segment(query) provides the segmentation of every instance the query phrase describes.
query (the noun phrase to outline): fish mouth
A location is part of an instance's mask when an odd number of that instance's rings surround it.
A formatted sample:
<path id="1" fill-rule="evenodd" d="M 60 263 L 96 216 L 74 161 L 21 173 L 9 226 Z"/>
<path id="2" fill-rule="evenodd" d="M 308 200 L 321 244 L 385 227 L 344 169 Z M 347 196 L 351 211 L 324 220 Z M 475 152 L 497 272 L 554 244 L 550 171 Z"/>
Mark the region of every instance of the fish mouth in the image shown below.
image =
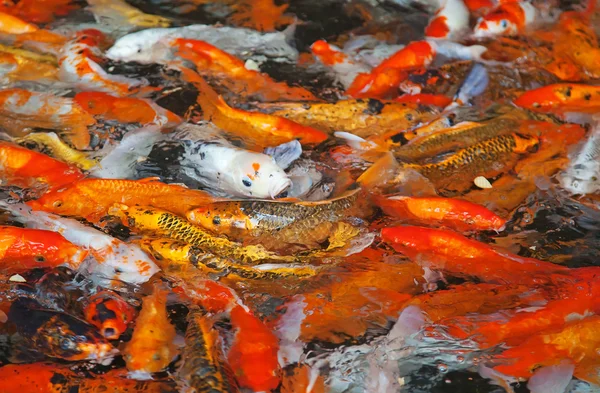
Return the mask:
<path id="1" fill-rule="evenodd" d="M 271 183 L 269 187 L 269 194 L 272 199 L 274 199 L 280 194 L 284 191 L 291 186 L 292 183 L 290 179 L 286 177 L 283 177 Z"/>

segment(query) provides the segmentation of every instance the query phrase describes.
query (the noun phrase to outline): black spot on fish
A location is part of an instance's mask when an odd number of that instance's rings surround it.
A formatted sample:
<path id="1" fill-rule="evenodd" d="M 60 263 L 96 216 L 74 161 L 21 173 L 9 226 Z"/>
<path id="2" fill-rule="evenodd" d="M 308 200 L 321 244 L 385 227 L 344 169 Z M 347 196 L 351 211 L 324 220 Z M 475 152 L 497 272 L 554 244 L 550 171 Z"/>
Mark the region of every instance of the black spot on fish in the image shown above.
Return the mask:
<path id="1" fill-rule="evenodd" d="M 205 159 L 205 154 L 204 152 L 200 152 L 200 159 L 203 160 Z"/>
<path id="2" fill-rule="evenodd" d="M 587 101 L 591 100 L 591 95 L 592 94 L 588 93 L 584 95 L 584 99 Z"/>
<path id="3" fill-rule="evenodd" d="M 409 142 L 409 140 L 407 140 L 404 134 L 405 133 L 400 133 L 393 135 L 391 138 L 392 142 L 397 143 L 401 143 L 399 144 L 403 145 Z"/>
<path id="4" fill-rule="evenodd" d="M 117 315 L 116 314 L 113 310 L 108 309 L 104 303 L 104 301 L 96 306 L 97 313 L 96 316 L 101 323 L 103 323 L 108 320 L 116 319 Z"/>
<path id="5" fill-rule="evenodd" d="M 385 105 L 380 101 L 375 99 L 369 99 L 368 102 L 368 109 L 364 111 L 365 114 L 369 114 L 376 115 L 380 114 Z"/>
<path id="6" fill-rule="evenodd" d="M 247 187 L 251 187 L 252 185 L 251 181 L 245 179 L 243 180 L 242 181 L 243 185 Z"/>
<path id="7" fill-rule="evenodd" d="M 565 96 L 567 97 L 571 97 L 571 93 L 572 89 L 571 87 L 567 87 L 566 91 L 565 92 Z"/>
<path id="8" fill-rule="evenodd" d="M 68 381 L 68 379 L 63 375 L 59 373 L 54 373 L 51 378 L 50 381 L 51 384 L 56 385 L 58 384 L 63 385 L 67 383 Z"/>

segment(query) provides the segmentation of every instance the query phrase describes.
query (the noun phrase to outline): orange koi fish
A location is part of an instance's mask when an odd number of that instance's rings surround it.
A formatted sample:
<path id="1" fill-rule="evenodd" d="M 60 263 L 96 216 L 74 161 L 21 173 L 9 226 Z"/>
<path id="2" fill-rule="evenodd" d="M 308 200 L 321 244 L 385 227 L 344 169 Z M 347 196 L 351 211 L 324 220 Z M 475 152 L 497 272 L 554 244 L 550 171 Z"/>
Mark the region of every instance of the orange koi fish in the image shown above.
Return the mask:
<path id="1" fill-rule="evenodd" d="M 297 20 L 292 16 L 283 15 L 290 4 L 283 4 L 279 5 L 273 0 L 233 0 L 230 7 L 235 11 L 229 18 L 232 24 L 238 26 L 251 28 L 262 32 L 275 31 L 277 27 L 293 23 Z"/>
<path id="2" fill-rule="evenodd" d="M 384 241 L 391 244 L 393 248 L 423 266 L 435 269 L 440 269 L 454 275 L 463 276 L 474 276 L 486 282 L 492 282 L 522 284 L 536 284 L 547 282 L 549 273 L 566 273 L 569 269 L 565 267 L 500 251 L 486 244 L 465 237 L 453 231 L 411 226 L 383 228 L 381 234 Z"/>
<path id="3" fill-rule="evenodd" d="M 595 368 L 599 368 L 597 349 L 600 344 L 600 337 L 597 333 L 600 326 L 600 316 L 592 316 L 582 320 L 574 322 L 557 332 L 543 332 L 530 337 L 521 342 L 518 346 L 511 348 L 496 356 L 494 360 L 509 364 L 501 364 L 493 368 L 498 372 L 508 376 L 519 378 L 530 378 L 539 366 L 550 366 L 559 364 L 563 360 L 568 360 L 575 364 L 574 375 L 578 378 L 596 384 L 600 382 L 597 371 L 592 373 L 587 373 L 592 370 L 585 366 L 593 363 Z"/>
<path id="4" fill-rule="evenodd" d="M 90 139 L 90 133 L 87 128 L 96 123 L 95 119 L 85 111 L 71 98 L 59 97 L 50 94 L 33 92 L 22 89 L 8 89 L 0 91 L 0 126 L 13 136 L 24 136 L 32 129 L 39 128 L 56 130 L 78 149 L 85 149 L 89 147 Z"/>
<path id="5" fill-rule="evenodd" d="M 0 177 L 9 184 L 21 187 L 33 187 L 39 182 L 43 183 L 51 189 L 55 189 L 73 182 L 84 177 L 83 173 L 76 167 L 69 165 L 38 152 L 32 151 L 14 144 L 5 142 L 0 142 Z"/>
<path id="6" fill-rule="evenodd" d="M 0 32 L 4 33 L 13 34 L 20 34 L 33 32 L 38 30 L 38 27 L 30 23 L 28 23 L 17 17 L 4 12 L 0 12 Z"/>
<path id="7" fill-rule="evenodd" d="M 29 229 L 7 226 L 0 226 L 0 268 L 4 273 L 21 272 L 36 268 L 51 268 L 61 265 L 65 265 L 76 270 L 88 253 L 81 250 L 58 233 L 50 231 L 34 229 Z"/>
<path id="8" fill-rule="evenodd" d="M 155 284 L 154 289 L 152 294 L 147 296 L 143 299 L 142 308 L 136 320 L 133 334 L 131 339 L 126 345 L 123 351 L 125 360 L 128 370 L 151 373 L 160 371 L 167 367 L 177 352 L 173 342 L 176 334 L 174 326 L 170 323 L 167 314 L 166 304 L 168 291 Z"/>
<path id="9" fill-rule="evenodd" d="M 109 291 L 103 291 L 94 295 L 87 300 L 87 304 L 84 311 L 86 321 L 97 328 L 104 337 L 110 340 L 118 339 L 135 317 L 135 308 L 116 293 Z"/>
<path id="10" fill-rule="evenodd" d="M 148 205 L 167 210 L 183 216 L 191 209 L 218 200 L 205 192 L 196 190 L 192 190 L 182 186 L 162 183 L 153 178 L 138 180 L 106 179 L 93 179 L 89 178 L 76 182 L 65 188 L 47 193 L 37 200 L 28 202 L 33 209 L 45 211 L 63 215 L 82 217 L 92 222 L 96 222 L 107 214 L 109 208 L 116 203 Z"/>
<path id="11" fill-rule="evenodd" d="M 425 30 L 425 36 L 430 38 L 443 39 L 451 39 L 464 32 L 469 26 L 469 11 L 462 0 L 446 0 L 438 10 L 430 21 Z"/>
<path id="12" fill-rule="evenodd" d="M 339 64 L 349 61 L 348 57 L 340 50 L 334 47 L 323 40 L 318 40 L 313 43 L 310 48 L 312 53 L 325 65 L 329 66 L 333 66 Z"/>
<path id="13" fill-rule="evenodd" d="M 1 80 L 8 84 L 14 81 L 36 81 L 44 83 L 58 81 L 58 68 L 51 61 L 47 61 L 43 56 L 29 56 L 30 52 L 20 51 L 17 53 L 12 53 L 3 50 L 1 43 L 0 45 L 0 64 L 4 71 Z"/>
<path id="14" fill-rule="evenodd" d="M 155 124 L 164 125 L 169 128 L 175 127 L 182 122 L 181 118 L 172 112 L 159 106 L 150 100 L 124 97 L 117 97 L 106 93 L 98 92 L 83 92 L 75 95 L 73 99 L 79 106 L 92 115 L 101 117 L 108 120 L 114 120 L 124 123 L 141 123 L 142 125 Z"/>
<path id="15" fill-rule="evenodd" d="M 233 343 L 227 355 L 229 362 L 240 385 L 256 391 L 269 391 L 276 388 L 280 384 L 279 367 L 277 354 L 279 349 L 278 341 L 274 334 L 255 316 L 242 306 L 238 305 L 233 308 L 230 313 L 231 323 L 236 329 Z"/>
<path id="16" fill-rule="evenodd" d="M 199 90 L 198 102 L 202 107 L 205 118 L 212 121 L 215 125 L 232 134 L 243 139 L 244 143 L 261 151 L 266 147 L 275 146 L 295 140 L 299 140 L 302 145 L 316 145 L 326 140 L 328 136 L 323 132 L 294 122 L 287 119 L 258 112 L 251 112 L 230 107 L 199 75 L 187 68 L 179 67 L 184 79 L 194 85 Z"/>
<path id="17" fill-rule="evenodd" d="M 142 94 L 155 89 L 147 86 L 145 81 L 139 80 L 117 75 L 110 75 L 97 63 L 102 61 L 98 48 L 106 38 L 100 31 L 92 29 L 88 29 L 78 32 L 76 38 L 69 42 L 63 47 L 59 61 L 59 76 L 62 82 L 72 83 L 78 89 L 84 91 L 97 91 L 115 94 L 121 96 L 126 96 L 135 93 Z"/>
<path id="18" fill-rule="evenodd" d="M 600 86 L 591 85 L 562 83 L 545 86 L 537 89 L 525 92 L 514 101 L 515 105 L 533 111 L 547 113 L 563 113 L 572 112 L 597 113 L 600 109 Z"/>
<path id="19" fill-rule="evenodd" d="M 471 338 L 480 344 L 484 348 L 492 347 L 503 342 L 513 345 L 518 345 L 524 337 L 549 329 L 559 329 L 572 320 L 582 318 L 587 315 L 599 313 L 600 309 L 596 300 L 600 290 L 599 280 L 600 274 L 596 268 L 582 268 L 571 271 L 569 276 L 561 275 L 551 278 L 556 285 L 556 289 L 551 289 L 549 296 L 550 300 L 540 307 L 520 312 L 504 312 L 494 320 L 487 320 L 479 318 L 467 317 L 450 318 L 439 323 L 448 327 L 448 332 L 459 339 Z"/>
<path id="20" fill-rule="evenodd" d="M 537 10 L 530 2 L 525 0 L 506 3 L 502 4 L 488 14 L 479 19 L 474 29 L 474 36 L 479 38 L 502 35 L 515 35 L 524 31 L 527 26 L 533 23 L 538 19 Z"/>
<path id="21" fill-rule="evenodd" d="M 482 230 L 491 230 L 500 231 L 504 230 L 506 221 L 483 206 L 459 199 L 436 197 L 416 197 L 398 196 L 386 197 L 376 194 L 373 198 L 376 205 L 382 208 L 385 213 L 393 217 L 423 225 L 442 225 L 459 231 Z"/>
<path id="22" fill-rule="evenodd" d="M 409 44 L 384 61 L 376 67 L 368 74 L 364 73 L 359 74 L 346 92 L 347 95 L 357 98 L 363 97 L 382 98 L 393 93 L 398 87 L 401 81 L 406 79 L 409 71 L 429 65 L 432 61 L 435 55 L 435 49 L 432 44 L 425 41 L 417 41 Z"/>
<path id="23" fill-rule="evenodd" d="M 297 101 L 312 101 L 317 99 L 311 92 L 301 87 L 291 87 L 284 83 L 274 81 L 270 76 L 253 69 L 248 69 L 243 61 L 232 55 L 206 42 L 198 40 L 178 38 L 171 43 L 178 49 L 176 53 L 179 57 L 191 61 L 199 72 L 207 72 L 225 76 L 224 84 L 231 90 L 238 91 L 242 94 L 251 95 L 256 94 L 268 101 L 284 100 Z M 235 87 L 238 82 L 241 86 Z"/>
<path id="24" fill-rule="evenodd" d="M 0 11 L 7 13 L 28 22 L 36 24 L 46 24 L 51 22 L 58 16 L 65 16 L 71 11 L 80 7 L 71 0 L 7 0 L 0 5 Z"/>

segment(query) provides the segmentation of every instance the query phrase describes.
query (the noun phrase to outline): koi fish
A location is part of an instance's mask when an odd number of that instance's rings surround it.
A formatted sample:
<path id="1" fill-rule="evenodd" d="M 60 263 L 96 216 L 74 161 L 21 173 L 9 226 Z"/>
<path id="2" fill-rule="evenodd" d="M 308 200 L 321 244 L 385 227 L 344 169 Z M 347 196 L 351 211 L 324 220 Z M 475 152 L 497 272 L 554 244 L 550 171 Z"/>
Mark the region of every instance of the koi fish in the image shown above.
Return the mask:
<path id="1" fill-rule="evenodd" d="M 173 271 L 177 277 L 187 277 L 185 273 L 193 269 L 192 275 L 196 273 L 195 268 L 223 275 L 232 275 L 251 280 L 274 280 L 287 277 L 293 277 L 302 278 L 315 276 L 318 272 L 317 268 L 304 264 L 267 264 L 255 265 L 251 267 L 242 265 L 234 261 L 201 250 L 197 247 L 185 242 L 169 239 L 146 239 L 139 243 L 142 248 L 157 260 L 157 264 L 161 267 L 164 273 L 168 275 Z"/>
<path id="2" fill-rule="evenodd" d="M 35 268 L 56 267 L 54 266 L 65 265 L 73 269 L 77 269 L 87 254 L 85 251 L 81 250 L 76 246 L 57 233 L 45 230 L 29 229 L 7 226 L 0 226 L 0 267 L 3 272 L 21 272 Z"/>
<path id="3" fill-rule="evenodd" d="M 363 138 L 375 135 L 380 135 L 393 130 L 400 130 L 409 129 L 421 123 L 425 123 L 432 119 L 437 114 L 437 110 L 433 108 L 420 106 L 417 104 L 430 105 L 424 102 L 403 102 L 399 99 L 394 102 L 370 99 L 366 100 L 341 100 L 334 103 L 283 103 L 263 104 L 260 108 L 275 109 L 271 114 L 289 119 L 300 124 L 331 133 L 335 131 L 349 132 Z"/>
<path id="4" fill-rule="evenodd" d="M 196 87 L 199 91 L 198 102 L 202 108 L 205 120 L 210 120 L 216 125 L 229 133 L 242 139 L 249 147 L 261 150 L 267 147 L 277 146 L 298 139 L 302 145 L 316 145 L 326 140 L 328 136 L 323 132 L 294 122 L 281 117 L 266 114 L 258 112 L 251 112 L 231 107 L 197 74 L 187 68 L 179 67 L 184 79 Z"/>
<path id="5" fill-rule="evenodd" d="M 357 181 L 364 186 L 370 186 L 376 184 L 381 184 L 382 177 L 393 177 L 387 184 L 401 184 L 406 175 L 402 172 L 394 176 L 400 168 L 414 170 L 427 178 L 439 189 L 455 190 L 459 191 L 471 187 L 472 181 L 476 176 L 492 177 L 513 167 L 518 160 L 519 156 L 527 153 L 538 146 L 538 138 L 531 136 L 526 136 L 513 133 L 508 135 L 501 135 L 473 145 L 467 148 L 459 150 L 447 158 L 435 163 L 419 164 L 394 163 L 394 158 L 387 154 L 361 175 Z"/>
<path id="6" fill-rule="evenodd" d="M 574 366 L 574 376 L 578 378 L 598 385 L 599 379 L 596 372 L 592 372 L 587 366 L 591 361 L 596 369 L 598 367 L 595 349 L 598 345 L 598 337 L 596 333 L 600 322 L 600 316 L 592 316 L 579 321 L 573 322 L 560 331 L 556 332 L 542 332 L 526 339 L 517 346 L 509 349 L 496 356 L 494 360 L 508 362 L 510 364 L 501 364 L 494 367 L 495 371 L 508 376 L 519 378 L 531 378 L 535 375 L 534 370 L 540 366 L 551 366 L 559 364 L 563 360 L 569 360 Z"/>
<path id="7" fill-rule="evenodd" d="M 340 82 L 344 88 L 348 89 L 359 74 L 366 74 L 370 72 L 370 67 L 360 62 L 355 61 L 338 48 L 330 44 L 323 40 L 320 40 L 313 43 L 310 48 L 313 55 L 318 58 L 320 62 L 329 68 L 334 72 L 336 80 Z"/>
<path id="8" fill-rule="evenodd" d="M 29 227 L 57 232 L 65 237 L 69 241 L 82 249 L 89 251 L 90 258 L 82 264 L 80 270 L 96 279 L 100 285 L 107 286 L 114 280 L 137 284 L 145 282 L 159 270 L 153 261 L 137 245 L 125 243 L 102 232 L 87 226 L 77 221 L 41 211 L 35 211 L 25 204 L 13 204 L 1 203 L 0 206 L 8 211 L 20 222 Z"/>
<path id="9" fill-rule="evenodd" d="M 120 30 L 133 30 L 137 28 L 144 28 L 167 27 L 171 25 L 171 21 L 167 18 L 157 15 L 153 15 L 145 13 L 134 7 L 122 0 L 89 0 L 87 8 L 94 16 L 98 22 L 114 27 Z"/>
<path id="10" fill-rule="evenodd" d="M 20 34 L 33 32 L 38 30 L 38 27 L 30 23 L 28 23 L 15 16 L 0 11 L 0 32 L 4 33 L 13 34 Z"/>
<path id="11" fill-rule="evenodd" d="M 73 99 L 82 108 L 87 112 L 94 116 L 98 116 L 107 120 L 115 120 L 122 123 L 139 123 L 145 126 L 146 125 L 154 124 L 170 128 L 174 127 L 183 121 L 179 116 L 147 99 L 143 99 L 124 97 L 117 97 L 106 93 L 98 92 L 83 92 L 75 95 Z"/>
<path id="12" fill-rule="evenodd" d="M 418 93 L 416 94 L 406 94 L 396 98 L 394 101 L 400 103 L 411 103 L 437 107 L 440 108 L 444 108 L 452 103 L 452 98 L 443 95 L 439 95 L 424 93 Z"/>
<path id="13" fill-rule="evenodd" d="M 10 0 L 3 3 L 0 9 L 1 11 L 12 15 L 30 23 L 41 24 L 47 24 L 53 21 L 58 16 L 65 16 L 71 11 L 80 7 L 69 0 L 32 0 L 16 1 Z"/>
<path id="14" fill-rule="evenodd" d="M 292 24 L 296 21 L 296 17 L 284 15 L 284 13 L 289 6 L 288 4 L 283 4 L 279 5 L 273 0 L 243 0 L 239 1 L 232 1 L 230 6 L 234 12 L 229 18 L 232 24 L 257 30 L 262 32 L 271 31 L 275 31 L 277 27 L 288 24 Z"/>
<path id="15" fill-rule="evenodd" d="M 98 334 L 92 326 L 83 321 L 64 313 L 42 309 L 33 301 L 21 298 L 16 300 L 12 305 L 8 315 L 10 321 L 16 325 L 20 333 L 31 346 L 36 350 L 47 356 L 70 361 L 85 360 L 93 360 L 99 362 L 112 358 L 118 351 L 103 337 Z"/>
<path id="16" fill-rule="evenodd" d="M 117 293 L 110 291 L 102 291 L 88 298 L 84 311 L 85 320 L 89 323 L 97 328 L 102 336 L 109 340 L 117 339 L 124 333 L 128 326 L 134 319 L 135 313 L 135 309 L 121 297 Z"/>
<path id="17" fill-rule="evenodd" d="M 425 30 L 425 36 L 429 38 L 442 39 L 451 39 L 455 38 L 464 32 L 469 26 L 469 11 L 462 0 L 445 0 L 429 22 Z"/>
<path id="18" fill-rule="evenodd" d="M 228 235 L 228 237 L 248 241 L 255 237 L 255 242 L 262 244 L 276 246 L 278 242 L 297 244 L 317 245 L 328 237 L 335 223 L 352 214 L 362 215 L 358 207 L 359 190 L 355 189 L 331 200 L 315 202 L 245 201 L 229 201 L 213 203 L 189 211 L 186 215 L 189 221 L 215 233 Z"/>
<path id="19" fill-rule="evenodd" d="M 279 349 L 278 341 L 274 334 L 255 316 L 243 306 L 235 305 L 229 313 L 231 322 L 235 330 L 233 342 L 227 354 L 227 358 L 237 380 L 241 387 L 246 387 L 256 391 L 269 391 L 276 388 L 280 382 L 280 373 L 277 354 Z"/>
<path id="20" fill-rule="evenodd" d="M 270 260 L 293 261 L 295 257 L 280 256 L 267 250 L 259 245 L 242 246 L 241 244 L 232 242 L 225 238 L 213 236 L 200 227 L 196 226 L 177 216 L 166 211 L 150 207 L 140 207 L 120 205 L 115 205 L 109 209 L 109 214 L 120 218 L 124 225 L 137 232 L 148 233 L 148 232 L 168 237 L 175 240 L 180 240 L 209 251 L 224 257 L 230 257 L 241 260 L 247 263 L 263 260 Z"/>
<path id="21" fill-rule="evenodd" d="M 474 276 L 486 282 L 492 282 L 522 284 L 542 283 L 547 282 L 549 273 L 567 273 L 568 268 L 530 258 L 521 257 L 497 250 L 488 245 L 472 240 L 452 231 L 410 226 L 383 228 L 381 234 L 384 241 L 392 245 L 396 251 L 400 252 L 421 265 L 435 269 L 441 269 L 451 274 L 461 276 Z"/>
<path id="22" fill-rule="evenodd" d="M 592 194 L 600 189 L 600 184 L 597 179 L 600 173 L 600 165 L 598 165 L 600 139 L 600 125 L 595 123 L 588 138 L 582 146 L 577 150 L 571 153 L 570 161 L 568 165 L 558 177 L 561 185 L 565 190 L 572 194 Z"/>
<path id="23" fill-rule="evenodd" d="M 11 136 L 22 136 L 27 134 L 27 130 L 37 128 L 56 130 L 78 149 L 85 149 L 89 147 L 90 135 L 88 128 L 96 123 L 95 119 L 92 117 L 70 98 L 59 97 L 51 94 L 33 92 L 21 89 L 6 89 L 0 91 L 0 124 Z"/>
<path id="24" fill-rule="evenodd" d="M 441 225 L 461 231 L 480 230 L 490 230 L 501 231 L 505 229 L 506 220 L 498 216 L 483 206 L 457 199 L 434 197 L 412 197 L 400 196 L 386 197 L 379 195 L 375 195 L 372 200 L 387 214 L 397 218 L 422 225 Z"/>
<path id="25" fill-rule="evenodd" d="M 523 32 L 527 27 L 539 19 L 538 10 L 529 2 L 525 0 L 521 1 L 507 2 L 500 5 L 489 13 L 478 20 L 474 30 L 474 37 L 480 38 L 497 36 L 502 35 L 516 35 Z"/>
<path id="26" fill-rule="evenodd" d="M 439 130 L 411 139 L 409 142 L 394 150 L 394 156 L 410 161 L 415 160 L 419 160 L 430 157 L 459 148 L 464 148 L 501 135 L 506 135 L 513 132 L 520 124 L 518 120 L 510 117 L 498 117 L 482 123 L 468 122 L 461 122 L 451 127 Z"/>
<path id="27" fill-rule="evenodd" d="M 110 93 L 122 96 L 130 95 L 134 93 L 143 93 L 154 89 L 150 87 L 146 87 L 146 82 L 142 80 L 130 78 L 118 75 L 110 75 L 97 63 L 102 60 L 99 55 L 97 48 L 105 38 L 103 34 L 97 30 L 89 29 L 81 31 L 77 34 L 76 38 L 68 42 L 62 49 L 59 60 L 59 77 L 61 81 L 72 84 L 77 89 L 83 91 L 96 91 Z"/>
<path id="28" fill-rule="evenodd" d="M 215 194 L 260 198 L 275 198 L 288 189 L 292 184 L 290 178 L 276 162 L 274 158 L 268 155 L 234 147 L 231 143 L 217 134 L 217 129 L 208 125 L 194 125 L 186 123 L 178 128 L 173 137 L 177 144 L 183 147 L 183 152 L 179 160 L 180 170 L 187 176 L 199 182 Z"/>
<path id="29" fill-rule="evenodd" d="M 11 83 L 25 81 L 34 81 L 40 83 L 53 83 L 58 81 L 58 69 L 56 65 L 47 61 L 48 59 L 42 56 L 32 56 L 31 52 L 23 50 L 15 51 L 0 44 L 0 65 L 2 68 L 0 71 L 1 80 L 7 85 Z"/>
<path id="30" fill-rule="evenodd" d="M 126 35 L 118 39 L 106 53 L 107 57 L 113 60 L 128 61 L 134 61 L 142 63 L 159 63 L 173 60 L 172 48 L 169 44 L 175 39 L 183 39 L 202 40 L 236 57 L 253 58 L 247 54 L 252 53 L 256 56 L 262 55 L 269 58 L 278 59 L 287 62 L 296 60 L 299 52 L 287 43 L 287 32 L 262 33 L 250 29 L 226 27 L 219 27 L 199 24 L 176 28 L 163 28 L 147 29 Z"/>
<path id="31" fill-rule="evenodd" d="M 185 337 L 185 349 L 183 353 L 183 363 L 177 374 L 178 378 L 183 381 L 184 389 L 196 392 L 207 392 L 211 391 L 227 393 L 238 393 L 239 389 L 232 370 L 226 362 L 225 357 L 220 348 L 218 334 L 211 322 L 198 311 L 192 311 L 188 316 L 188 325 Z"/>
<path id="32" fill-rule="evenodd" d="M 600 109 L 600 86 L 577 84 L 565 84 L 555 84 L 528 91 L 524 93 L 514 100 L 514 104 L 520 107 L 537 112 L 550 113 L 566 113 L 570 112 L 595 113 Z"/>
<path id="33" fill-rule="evenodd" d="M 88 155 L 72 148 L 67 145 L 53 132 L 47 133 L 32 133 L 17 139 L 15 141 L 22 144 L 34 143 L 49 150 L 53 156 L 64 162 L 78 167 L 83 170 L 89 170 L 97 166 L 99 164 L 96 160 L 88 158 Z"/>
<path id="34" fill-rule="evenodd" d="M 178 38 L 172 44 L 177 50 L 176 55 L 193 63 L 198 71 L 214 75 L 227 77 L 222 82 L 228 89 L 239 94 L 256 95 L 267 101 L 284 100 L 291 100 L 312 101 L 317 99 L 311 92 L 301 87 L 291 87 L 284 83 L 275 81 L 266 74 L 246 67 L 244 62 L 237 58 L 204 41 Z"/>
<path id="35" fill-rule="evenodd" d="M 116 203 L 138 203 L 153 206 L 170 211 L 183 216 L 191 209 L 216 200 L 204 191 L 192 190 L 182 186 L 162 183 L 153 178 L 138 180 L 104 179 L 97 179 L 87 178 L 60 189 L 46 193 L 40 198 L 27 203 L 34 209 L 69 216 L 82 217 L 92 222 L 96 222 L 106 215 L 110 207 Z"/>
<path id="36" fill-rule="evenodd" d="M 9 184 L 24 187 L 33 187 L 39 182 L 45 183 L 51 190 L 73 182 L 84 177 L 83 173 L 77 168 L 40 153 L 32 151 L 10 143 L 4 142 L 0 142 L 0 177 Z"/>
<path id="37" fill-rule="evenodd" d="M 153 293 L 145 297 L 142 302 L 142 308 L 136 320 L 133 334 L 131 339 L 126 345 L 123 351 L 125 360 L 128 370 L 149 373 L 159 372 L 167 367 L 177 352 L 173 342 L 176 334 L 175 328 L 168 320 L 166 305 L 168 291 L 155 284 Z"/>
<path id="38" fill-rule="evenodd" d="M 0 367 L 0 378 L 3 382 L 3 389 L 5 393 L 21 393 L 27 391 L 38 393 L 61 393 L 67 391 L 69 382 L 74 379 L 74 373 L 67 367 L 57 365 L 48 363 L 33 363 L 29 364 L 7 364 Z"/>

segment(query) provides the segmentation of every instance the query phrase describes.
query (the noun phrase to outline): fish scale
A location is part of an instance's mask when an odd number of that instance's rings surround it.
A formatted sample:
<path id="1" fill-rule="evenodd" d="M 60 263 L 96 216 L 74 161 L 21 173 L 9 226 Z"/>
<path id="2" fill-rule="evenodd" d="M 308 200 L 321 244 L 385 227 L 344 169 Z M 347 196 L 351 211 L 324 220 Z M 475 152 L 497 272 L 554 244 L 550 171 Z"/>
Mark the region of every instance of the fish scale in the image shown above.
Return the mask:
<path id="1" fill-rule="evenodd" d="M 217 346 L 217 333 L 210 322 L 199 311 L 193 311 L 188 317 L 188 325 L 185 337 L 186 348 L 183 355 L 184 361 L 182 366 L 178 372 L 179 377 L 184 380 L 191 390 L 185 390 L 197 393 L 237 393 L 239 390 L 232 371 L 225 362 L 224 357 Z"/>

